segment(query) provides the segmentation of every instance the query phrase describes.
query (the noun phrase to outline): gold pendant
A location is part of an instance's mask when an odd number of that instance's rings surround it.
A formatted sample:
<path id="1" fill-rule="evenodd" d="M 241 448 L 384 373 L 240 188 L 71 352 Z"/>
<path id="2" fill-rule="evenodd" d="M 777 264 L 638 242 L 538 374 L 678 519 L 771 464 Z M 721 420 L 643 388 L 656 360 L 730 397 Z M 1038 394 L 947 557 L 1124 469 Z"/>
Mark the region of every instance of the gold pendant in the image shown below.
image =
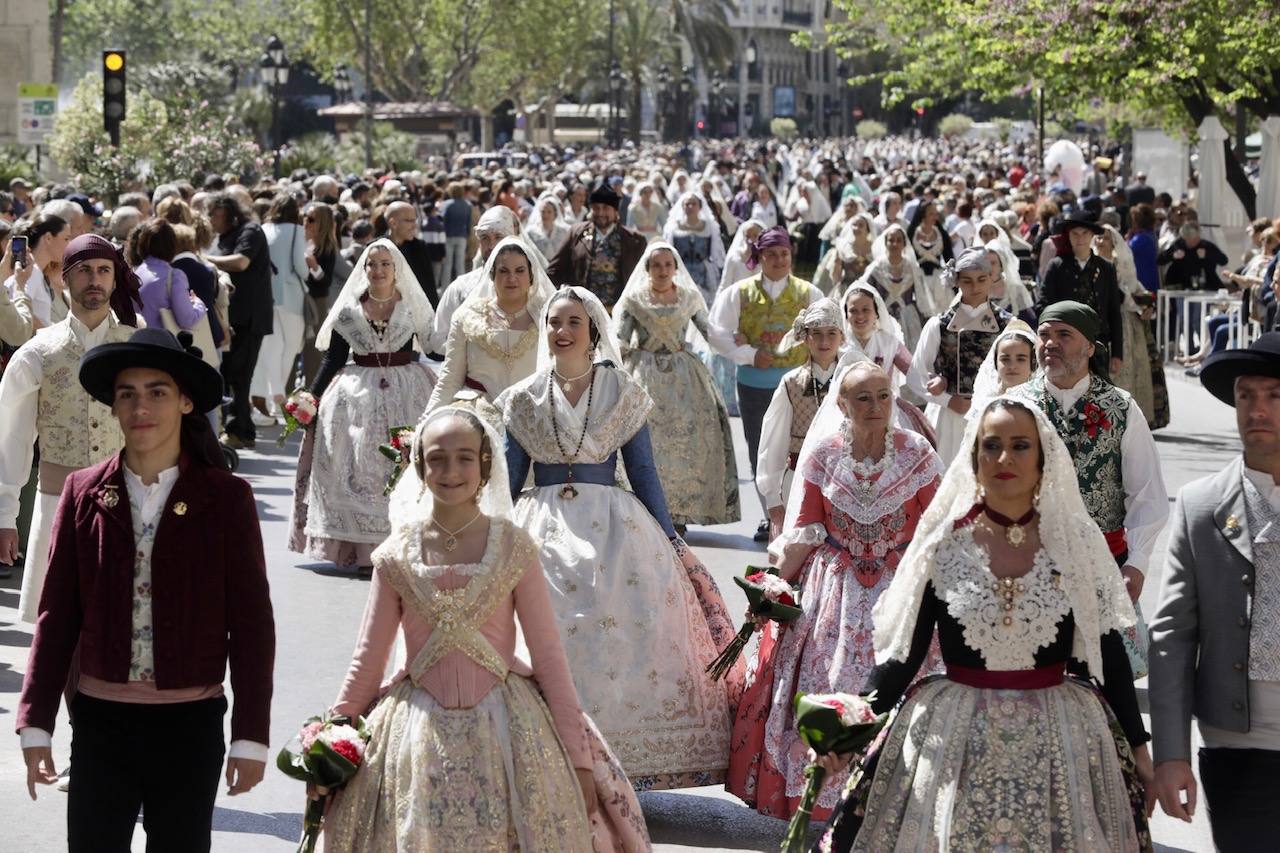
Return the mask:
<path id="1" fill-rule="evenodd" d="M 1011 546 L 1015 547 L 1021 547 L 1026 540 L 1026 533 L 1021 525 L 1014 524 L 1009 526 L 1006 530 L 1006 539 Z"/>
<path id="2" fill-rule="evenodd" d="M 119 502 L 119 497 L 116 486 L 112 485 L 104 486 L 105 490 L 102 499 L 103 504 L 108 508 L 115 508 Z"/>
<path id="3" fill-rule="evenodd" d="M 444 547 L 447 552 L 452 552 L 457 549 L 458 544 L 456 536 L 451 535 L 444 541 Z"/>
<path id="4" fill-rule="evenodd" d="M 566 483 L 559 492 L 560 497 L 566 500 L 573 500 L 579 495 L 578 490 L 570 483 Z"/>
<path id="5" fill-rule="evenodd" d="M 563 390 L 567 395 L 571 391 L 572 387 L 572 381 L 565 381 L 562 385 Z"/>

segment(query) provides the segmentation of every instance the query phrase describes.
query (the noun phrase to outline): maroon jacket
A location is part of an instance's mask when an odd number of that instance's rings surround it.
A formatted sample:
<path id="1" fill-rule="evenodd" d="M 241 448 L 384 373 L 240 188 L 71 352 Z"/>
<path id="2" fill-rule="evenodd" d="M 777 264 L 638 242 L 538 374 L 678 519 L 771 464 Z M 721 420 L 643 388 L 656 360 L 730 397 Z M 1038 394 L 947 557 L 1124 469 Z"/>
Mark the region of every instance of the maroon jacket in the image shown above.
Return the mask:
<path id="1" fill-rule="evenodd" d="M 268 744 L 275 634 L 256 504 L 249 484 L 231 474 L 188 460 L 185 453 L 179 464 L 180 472 L 158 522 L 152 555 L 155 676 L 158 689 L 189 688 L 223 684 L 229 657 L 234 701 L 231 723 L 232 739 Z M 135 540 L 121 454 L 73 474 L 66 480 L 53 525 L 49 566 L 40 601 L 35 634 L 18 709 L 16 729 L 32 726 L 52 732 L 72 655 L 79 646 L 81 672 L 114 683 L 127 683 L 130 668 Z M 105 497 L 115 485 L 115 506 Z"/>
<path id="2" fill-rule="evenodd" d="M 589 227 L 594 234 L 594 225 L 590 221 L 574 225 L 569 237 L 557 255 L 549 260 L 547 272 L 553 284 L 557 286 L 571 285 L 587 287 L 591 263 L 591 253 L 588 245 L 587 234 Z M 618 278 L 616 289 L 607 293 L 596 293 L 606 308 L 611 308 L 619 298 L 634 268 L 648 246 L 647 239 L 641 234 L 618 223 L 614 226 L 619 230 L 621 237 L 621 254 L 618 267 Z"/>

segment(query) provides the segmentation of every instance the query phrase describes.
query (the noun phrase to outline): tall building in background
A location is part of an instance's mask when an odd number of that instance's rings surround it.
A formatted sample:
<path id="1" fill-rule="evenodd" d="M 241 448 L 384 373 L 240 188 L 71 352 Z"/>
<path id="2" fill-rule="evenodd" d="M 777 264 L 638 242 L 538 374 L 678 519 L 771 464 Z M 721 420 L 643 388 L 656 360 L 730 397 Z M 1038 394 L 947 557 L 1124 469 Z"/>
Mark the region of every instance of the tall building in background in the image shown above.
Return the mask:
<path id="1" fill-rule="evenodd" d="M 730 18 L 737 37 L 738 60 L 730 72 L 726 94 L 736 99 L 739 126 L 743 132 L 767 132 L 771 119 L 779 117 L 794 118 L 801 134 L 824 135 L 845 133 L 852 126 L 847 113 L 843 81 L 837 70 L 840 64 L 834 50 L 826 46 L 825 23 L 830 20 L 843 20 L 844 14 L 829 0 L 738 0 L 737 13 Z M 795 46 L 790 37 L 797 32 L 809 32 L 814 47 L 808 50 Z"/>
<path id="2" fill-rule="evenodd" d="M 0 55 L 5 58 L 0 64 L 0 144 L 17 142 L 18 125 L 18 83 L 47 83 L 51 81 L 52 67 L 52 54 L 49 24 L 50 4 L 41 0 L 22 0 L 18 2 L 0 3 Z"/>

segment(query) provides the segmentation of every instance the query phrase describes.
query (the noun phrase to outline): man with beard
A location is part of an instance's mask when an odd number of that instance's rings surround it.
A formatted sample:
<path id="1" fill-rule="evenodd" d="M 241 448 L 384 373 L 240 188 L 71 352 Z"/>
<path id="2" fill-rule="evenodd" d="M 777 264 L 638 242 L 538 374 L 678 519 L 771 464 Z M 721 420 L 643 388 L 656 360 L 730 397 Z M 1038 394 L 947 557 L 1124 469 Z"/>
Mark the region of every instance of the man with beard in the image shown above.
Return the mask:
<path id="1" fill-rule="evenodd" d="M 70 473 L 98 462 L 122 448 L 123 436 L 109 408 L 93 400 L 77 381 L 80 356 L 98 344 L 127 340 L 135 329 L 139 282 L 117 249 L 102 237 L 90 234 L 73 239 L 62 254 L 63 277 L 72 299 L 69 314 L 63 321 L 41 330 L 15 353 L 0 381 L 0 564 L 13 566 L 18 550 L 17 518 L 20 492 L 29 477 L 37 439 L 40 449 L 38 496 L 27 546 L 19 613 L 25 621 L 34 622 L 47 564 L 52 523 L 64 481 Z"/>
<path id="2" fill-rule="evenodd" d="M 1105 537 L 1126 582 L 1131 599 L 1137 604 L 1155 542 L 1169 515 L 1168 499 L 1156 446 L 1143 413 L 1132 397 L 1089 369 L 1100 325 L 1098 313 L 1083 303 L 1063 299 L 1044 309 L 1039 318 L 1037 355 L 1041 371 L 1011 393 L 1029 398 L 1044 411 L 1071 453 L 1085 506 Z M 1146 654 L 1145 625 L 1123 632 L 1136 679 L 1145 672 Z"/>
<path id="3" fill-rule="evenodd" d="M 583 286 L 597 296 L 608 310 L 619 298 L 635 266 L 646 249 L 647 241 L 644 236 L 618 223 L 621 198 L 604 182 L 589 197 L 591 217 L 587 222 L 574 226 L 566 243 L 549 265 L 548 274 L 554 284 Z"/>

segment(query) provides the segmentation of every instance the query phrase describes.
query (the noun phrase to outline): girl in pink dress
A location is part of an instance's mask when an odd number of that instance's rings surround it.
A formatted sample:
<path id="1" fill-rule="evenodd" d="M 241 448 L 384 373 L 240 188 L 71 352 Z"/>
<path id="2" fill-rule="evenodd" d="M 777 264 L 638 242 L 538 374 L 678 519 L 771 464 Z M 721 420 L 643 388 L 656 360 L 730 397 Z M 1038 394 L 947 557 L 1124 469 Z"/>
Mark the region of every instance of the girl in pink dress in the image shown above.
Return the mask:
<path id="1" fill-rule="evenodd" d="M 371 735 L 362 768 L 337 795 L 325 822 L 327 851 L 538 851 L 645 850 L 650 846 L 639 806 L 625 774 L 580 708 L 533 539 L 511 522 L 511 506 L 501 442 L 495 429 L 465 405 L 451 405 L 433 411 L 415 431 L 410 464 L 391 498 L 392 534 L 375 552 L 372 587 L 351 666 L 333 712 L 349 716 L 366 714 Z M 408 663 L 380 688 L 390 651 L 401 630 Z M 517 655 L 517 617 L 532 665 Z"/>
<path id="2" fill-rule="evenodd" d="M 871 613 L 876 600 L 893 578 L 898 561 L 944 472 L 940 460 L 927 440 L 914 432 L 893 427 L 895 404 L 889 376 L 875 363 L 860 361 L 835 375 L 833 389 L 811 427 L 801 453 L 782 534 L 770 546 L 770 557 L 786 580 L 800 584 L 803 615 L 790 625 L 765 622 L 751 681 L 744 694 L 733 728 L 727 789 L 763 814 L 785 819 L 793 815 L 806 782 L 807 748 L 796 732 L 792 710 L 795 694 L 845 691 L 862 681 L 875 665 Z M 812 817 L 823 821 L 837 801 L 846 775 L 834 773 L 821 791 Z"/>

